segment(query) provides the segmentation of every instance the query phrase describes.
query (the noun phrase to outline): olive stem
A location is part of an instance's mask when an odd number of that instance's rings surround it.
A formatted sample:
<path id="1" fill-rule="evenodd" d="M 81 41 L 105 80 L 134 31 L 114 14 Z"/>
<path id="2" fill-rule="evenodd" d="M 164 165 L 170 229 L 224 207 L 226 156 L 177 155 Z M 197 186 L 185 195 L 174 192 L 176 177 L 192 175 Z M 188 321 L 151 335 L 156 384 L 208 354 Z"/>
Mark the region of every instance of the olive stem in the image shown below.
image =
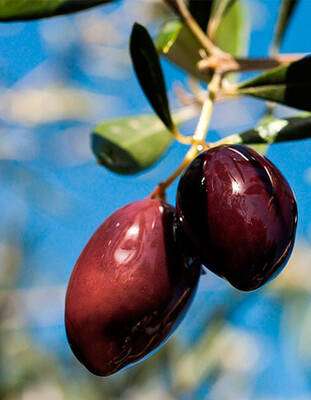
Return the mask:
<path id="1" fill-rule="evenodd" d="M 164 181 L 159 183 L 155 190 L 151 193 L 150 198 L 154 198 L 158 197 L 165 201 L 166 197 L 166 190 L 180 175 L 184 170 L 199 153 L 204 149 L 209 148 L 209 144 L 204 142 L 206 137 L 211 118 L 213 108 L 217 92 L 219 90 L 221 82 L 221 75 L 215 73 L 209 85 L 208 95 L 204 101 L 199 120 L 194 134 L 192 138 L 193 139 L 193 143 L 191 147 L 186 154 L 182 162 L 176 170 Z"/>
<path id="2" fill-rule="evenodd" d="M 177 124 L 193 118 L 198 114 L 198 109 L 199 109 L 197 105 L 191 105 L 187 107 L 184 107 L 174 113 L 174 120 L 176 120 Z M 177 127 L 174 127 L 171 131 L 171 132 L 177 141 L 183 144 L 190 145 L 194 144 L 193 143 L 193 137 L 189 136 L 182 135 L 179 131 Z"/>
<path id="3" fill-rule="evenodd" d="M 209 55 L 216 55 L 221 56 L 224 58 L 233 58 L 230 54 L 223 51 L 212 42 L 209 38 L 203 31 L 196 21 L 192 16 L 185 4 L 183 0 L 165 0 L 166 2 L 175 12 L 181 19 L 206 52 Z"/>
<path id="4" fill-rule="evenodd" d="M 222 73 L 236 72 L 253 71 L 257 71 L 269 69 L 277 67 L 281 65 L 288 64 L 298 60 L 302 58 L 305 54 L 300 53 L 298 54 L 288 54 L 278 55 L 274 54 L 272 57 L 254 58 L 235 58 L 233 62 L 221 62 L 217 56 L 212 56 L 206 57 L 198 62 L 197 67 L 201 73 L 210 73 L 210 69 L 220 69 Z"/>
<path id="5" fill-rule="evenodd" d="M 176 140 L 179 142 L 183 144 L 189 145 L 193 143 L 193 141 L 192 137 L 185 136 L 180 133 L 176 127 L 171 131 L 171 132 Z"/>

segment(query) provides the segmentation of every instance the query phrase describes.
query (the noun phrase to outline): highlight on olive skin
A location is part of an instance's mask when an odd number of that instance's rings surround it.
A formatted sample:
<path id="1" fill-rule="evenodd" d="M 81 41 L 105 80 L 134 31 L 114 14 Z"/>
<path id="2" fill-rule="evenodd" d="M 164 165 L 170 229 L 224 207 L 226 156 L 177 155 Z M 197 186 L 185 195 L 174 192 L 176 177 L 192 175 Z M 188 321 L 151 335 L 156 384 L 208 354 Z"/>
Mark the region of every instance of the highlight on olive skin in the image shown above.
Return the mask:
<path id="1" fill-rule="evenodd" d="M 91 238 L 82 252 L 72 273 L 66 294 L 65 323 L 68 340 L 75 355 L 92 373 L 102 376 L 108 376 L 143 358 L 165 341 L 185 315 L 198 283 L 201 267 L 199 263 L 186 261 L 180 252 L 174 237 L 173 225 L 175 218 L 175 209 L 162 201 L 158 200 L 142 200 L 130 204 L 116 211 L 102 224 Z"/>
<path id="2" fill-rule="evenodd" d="M 204 265 L 218 275 L 226 279 L 236 288 L 245 291 L 257 289 L 276 276 L 284 267 L 293 248 L 297 221 L 297 208 L 295 198 L 291 189 L 280 171 L 267 159 L 249 147 L 238 145 L 224 145 L 213 148 L 202 153 L 193 161 L 180 179 L 177 194 L 177 209 L 180 228 L 191 245 L 191 252 L 198 256 Z"/>
<path id="3" fill-rule="evenodd" d="M 287 182 L 278 169 L 267 159 L 248 147 L 237 145 L 223 145 L 207 150 L 194 159 L 181 177 L 177 192 L 177 211 L 163 200 L 151 198 L 131 203 L 114 212 L 95 232 L 80 255 L 71 276 L 66 295 L 65 322 L 68 341 L 75 355 L 90 372 L 102 376 L 109 376 L 144 358 L 165 341 L 183 318 L 194 295 L 200 277 L 201 263 L 213 272 L 229 281 L 237 289 L 247 291 L 257 289 L 278 274 L 285 265 L 293 247 L 297 220 L 297 210 L 295 198 Z"/>
<path id="4" fill-rule="evenodd" d="M 236 48 L 238 36 L 246 38 L 248 32 L 238 29 L 241 23 L 228 23 L 233 16 L 243 19 L 241 2 L 223 1 L 166 1 L 167 9 L 175 15 L 175 21 L 167 21 L 155 37 L 139 22 L 134 22 L 129 39 L 129 53 L 137 81 L 154 113 L 122 117 L 100 122 L 91 132 L 91 148 L 100 166 L 120 175 L 140 174 L 158 164 L 174 141 L 184 145 L 184 157 L 168 175 L 159 177 L 146 198 L 126 205 L 109 216 L 93 235 L 82 252 L 73 270 L 66 294 L 65 323 L 68 340 L 75 355 L 88 370 L 97 375 L 108 376 L 135 364 L 148 356 L 167 340 L 187 312 L 202 273 L 207 283 L 214 273 L 238 290 L 246 292 L 259 289 L 279 274 L 287 263 L 294 245 L 297 223 L 297 207 L 295 197 L 286 179 L 272 162 L 246 145 L 259 145 L 265 151 L 275 143 L 310 138 L 311 114 L 279 118 L 273 104 L 280 104 L 311 112 L 309 89 L 311 56 L 278 54 L 282 36 L 294 7 L 293 2 L 282 1 L 274 39 L 271 44 L 273 57 L 256 58 L 248 56 Z M 214 108 L 217 102 L 249 95 L 267 103 L 261 119 L 250 129 L 225 136 L 221 132 L 216 142 L 209 133 Z M 173 110 L 168 93 L 160 55 L 190 74 L 190 84 L 177 92 L 178 107 Z M 169 187 L 179 179 L 175 209 L 166 202 Z M 197 124 L 187 132 L 179 129 L 183 122 L 197 119 Z M 244 73 L 263 71 L 244 81 Z M 236 74 L 235 80 L 228 79 L 228 74 Z"/>

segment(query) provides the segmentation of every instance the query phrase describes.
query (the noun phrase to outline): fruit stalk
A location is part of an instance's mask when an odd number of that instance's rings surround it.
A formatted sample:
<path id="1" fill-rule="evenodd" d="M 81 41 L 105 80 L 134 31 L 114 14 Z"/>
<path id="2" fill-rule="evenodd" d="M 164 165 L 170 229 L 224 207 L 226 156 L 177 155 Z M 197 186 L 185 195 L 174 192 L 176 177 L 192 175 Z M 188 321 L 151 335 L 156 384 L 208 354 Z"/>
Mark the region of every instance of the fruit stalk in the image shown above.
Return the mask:
<path id="1" fill-rule="evenodd" d="M 219 89 L 221 85 L 222 78 L 220 74 L 215 73 L 209 85 L 208 94 L 203 104 L 201 114 L 194 134 L 192 138 L 193 144 L 186 154 L 185 158 L 177 169 L 164 181 L 158 184 L 156 188 L 151 194 L 148 198 L 158 198 L 165 200 L 166 196 L 165 192 L 168 187 L 177 179 L 184 170 L 191 162 L 201 151 L 210 147 L 209 143 L 205 143 L 205 140 L 209 126 L 214 105 L 216 96 Z"/>

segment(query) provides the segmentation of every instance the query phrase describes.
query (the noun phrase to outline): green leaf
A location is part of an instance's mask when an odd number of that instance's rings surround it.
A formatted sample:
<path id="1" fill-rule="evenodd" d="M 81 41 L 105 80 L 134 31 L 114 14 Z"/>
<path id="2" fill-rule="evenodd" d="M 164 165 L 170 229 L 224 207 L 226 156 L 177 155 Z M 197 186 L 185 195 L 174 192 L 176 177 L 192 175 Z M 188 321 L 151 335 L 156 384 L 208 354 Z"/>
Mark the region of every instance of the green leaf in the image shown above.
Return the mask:
<path id="1" fill-rule="evenodd" d="M 211 14 L 213 6 L 213 1 L 211 0 L 189 0 L 188 5 L 188 9 L 203 31 L 206 32 L 207 27 Z"/>
<path id="2" fill-rule="evenodd" d="M 150 167 L 164 154 L 170 145 L 173 139 L 172 135 L 158 118 L 155 114 L 147 114 L 104 121 L 96 126 L 91 135 L 91 147 L 99 163 L 105 166 L 112 171 L 121 174 L 134 174 Z M 197 107 L 190 106 L 182 108 L 174 113 L 174 119 L 178 125 L 197 116 L 198 111 Z"/>
<path id="3" fill-rule="evenodd" d="M 163 74 L 157 51 L 147 30 L 141 25 L 135 23 L 132 30 L 130 41 L 130 52 L 135 71 L 140 84 L 146 96 L 154 110 L 167 128 L 171 131 L 174 131 L 175 127 L 171 117 L 165 83 Z"/>
<path id="4" fill-rule="evenodd" d="M 209 81 L 209 75 L 201 73 L 197 68 L 197 64 L 201 59 L 199 52 L 201 46 L 189 30 L 178 20 L 173 20 L 166 23 L 162 28 L 155 41 L 158 52 L 167 58 L 176 65 L 193 76 L 202 81 Z M 247 33 L 249 26 L 245 17 L 244 3 L 236 2 L 228 9 L 217 30 L 216 35 L 216 44 L 220 47 L 236 56 L 240 56 L 244 55 L 247 48 Z"/>
<path id="5" fill-rule="evenodd" d="M 172 20 L 163 25 L 161 30 L 155 41 L 156 48 L 160 54 L 185 71 L 200 80 L 204 81 L 208 80 L 208 75 L 199 72 L 196 66 L 201 59 L 199 54 L 200 46 L 188 29 L 184 27 L 182 23 L 178 20 Z"/>
<path id="6" fill-rule="evenodd" d="M 237 1 L 232 4 L 232 0 L 230 3 L 230 8 L 227 8 L 227 12 L 223 16 L 216 32 L 215 41 L 218 46 L 223 50 L 235 56 L 241 56 L 247 54 L 248 46 L 248 42 L 249 32 L 250 28 L 246 11 L 245 7 L 243 3 Z"/>
<path id="7" fill-rule="evenodd" d="M 270 131 L 275 130 L 277 126 L 281 127 L 283 125 L 275 123 L 276 119 L 274 115 L 274 111 L 268 108 L 267 107 L 266 113 L 259 121 L 257 126 L 255 129 L 258 127 L 262 127 L 263 128 L 259 131 L 262 135 L 264 138 L 263 132 L 265 128 L 271 126 Z M 249 144 L 249 146 L 259 153 L 263 155 L 265 155 L 267 152 L 271 144 L 271 143 L 266 141 L 263 143 L 255 143 Z M 268 135 L 268 136 L 266 140 L 268 140 L 269 134 Z"/>
<path id="8" fill-rule="evenodd" d="M 164 25 L 155 40 L 155 44 L 156 48 L 159 53 L 163 53 L 165 54 L 169 52 L 171 48 L 175 43 L 182 28 L 182 23 L 178 20 L 171 20 L 164 24 Z"/>
<path id="9" fill-rule="evenodd" d="M 261 124 L 250 130 L 248 130 L 240 134 L 233 135 L 226 138 L 226 143 L 237 144 L 243 144 L 256 145 L 299 140 L 311 138 L 311 114 L 305 114 L 299 116 L 283 119 L 272 118 L 268 123 Z"/>
<path id="10" fill-rule="evenodd" d="M 99 163 L 103 165 L 112 171 L 121 174 L 135 174 L 153 165 L 165 152 L 171 143 L 173 138 L 171 134 L 162 123 L 155 115 L 143 115 L 141 116 L 117 119 L 103 122 L 96 126 L 91 136 L 91 143 L 92 149 Z"/>
<path id="11" fill-rule="evenodd" d="M 308 111 L 311 111 L 311 98 L 310 94 L 311 86 L 311 76 L 310 72 L 311 64 L 311 57 L 309 56 L 287 65 L 281 66 L 268 71 L 251 80 L 241 83 L 237 88 L 238 94 L 244 94 L 259 98 L 276 102 L 292 107 Z"/>
<path id="12" fill-rule="evenodd" d="M 277 24 L 274 42 L 273 47 L 276 52 L 279 49 L 280 45 L 285 33 L 288 26 L 288 24 L 294 12 L 299 1 L 300 0 L 283 0 L 281 5 Z"/>
<path id="13" fill-rule="evenodd" d="M 114 1 L 115 0 L 0 0 L 0 21 L 10 21 L 29 20 L 50 17 L 75 12 L 96 6 Z"/>
<path id="14" fill-rule="evenodd" d="M 200 46 L 189 30 L 183 26 L 183 24 L 178 20 L 172 20 L 165 23 L 155 41 L 155 44 L 159 53 L 173 63 L 191 75 L 202 81 L 208 81 L 208 75 L 199 72 L 196 66 L 201 58 L 199 54 Z"/>
<path id="15" fill-rule="evenodd" d="M 230 9 L 230 7 L 234 4 L 236 0 L 188 0 L 188 8 L 190 12 L 203 31 L 206 32 L 209 23 L 212 23 L 216 29 L 222 19 Z"/>
<path id="16" fill-rule="evenodd" d="M 208 27 L 207 31 L 209 36 L 211 40 L 215 40 L 215 34 L 218 28 L 220 23 L 233 4 L 237 1 L 235 0 L 214 0 L 213 2 L 213 6 L 212 11 L 208 25 Z"/>

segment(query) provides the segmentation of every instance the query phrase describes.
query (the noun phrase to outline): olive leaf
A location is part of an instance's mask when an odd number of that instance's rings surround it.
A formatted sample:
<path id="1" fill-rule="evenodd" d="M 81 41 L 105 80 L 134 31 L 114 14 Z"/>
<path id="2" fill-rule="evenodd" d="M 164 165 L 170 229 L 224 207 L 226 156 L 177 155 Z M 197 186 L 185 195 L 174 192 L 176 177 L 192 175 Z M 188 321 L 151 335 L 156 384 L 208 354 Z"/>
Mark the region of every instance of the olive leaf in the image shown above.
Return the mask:
<path id="1" fill-rule="evenodd" d="M 156 48 L 160 54 L 179 67 L 191 75 L 202 81 L 210 80 L 209 79 L 208 75 L 200 72 L 197 68 L 197 64 L 201 58 L 199 54 L 200 46 L 189 30 L 183 26 L 182 22 L 176 19 L 177 20 L 172 20 L 165 23 L 155 41 Z"/>
<path id="2" fill-rule="evenodd" d="M 308 113 L 297 116 L 284 119 L 278 118 L 273 118 L 268 121 L 242 133 L 229 136 L 224 140 L 231 144 L 267 144 L 290 141 L 301 140 L 311 138 L 311 114 Z"/>
<path id="3" fill-rule="evenodd" d="M 136 22 L 133 27 L 130 39 L 130 53 L 135 71 L 140 84 L 146 96 L 154 110 L 167 128 L 171 131 L 176 130 L 170 113 L 168 100 L 164 78 L 158 54 L 154 44 L 146 28 Z"/>
<path id="4" fill-rule="evenodd" d="M 213 24 L 213 29 L 216 30 L 220 22 L 229 10 L 236 0 L 188 0 L 188 8 L 190 12 L 203 31 L 206 32 L 209 23 Z"/>
<path id="5" fill-rule="evenodd" d="M 242 300 L 241 293 L 231 292 L 228 298 L 229 300 L 214 308 L 207 321 L 202 327 L 200 336 L 195 341 L 189 349 L 183 348 L 179 349 L 178 353 L 172 355 L 168 361 L 168 365 L 172 378 L 172 385 L 175 393 L 179 393 L 192 392 L 203 382 L 210 378 L 215 378 L 224 365 L 225 357 L 222 355 L 230 353 L 230 343 L 241 334 L 243 337 L 247 333 L 228 324 L 228 319 L 233 310 L 237 308 Z"/>
<path id="6" fill-rule="evenodd" d="M 158 118 L 155 114 L 134 116 L 106 121 L 97 125 L 91 135 L 91 144 L 92 150 L 100 164 L 112 171 L 121 174 L 134 174 L 146 169 L 153 165 L 166 151 L 170 145 L 173 139 L 172 135 Z M 175 119 L 177 123 L 181 123 L 192 117 L 191 113 L 185 113 L 181 112 L 176 115 Z"/>
<path id="7" fill-rule="evenodd" d="M 115 0 L 0 0 L 0 21 L 10 21 L 29 20 L 49 17 L 76 12 L 82 10 L 96 6 L 114 1 Z"/>
<path id="8" fill-rule="evenodd" d="M 237 1 L 235 0 L 214 0 L 213 2 L 213 6 L 209 22 L 208 23 L 208 34 L 211 40 L 214 40 L 214 35 L 218 28 L 220 23 L 226 14 L 230 9 L 232 5 Z"/>
<path id="9" fill-rule="evenodd" d="M 223 350 L 224 342 L 228 334 L 228 328 L 220 315 L 217 319 L 211 321 L 208 329 L 204 330 L 201 336 L 190 349 L 181 351 L 170 364 L 170 370 L 172 377 L 172 384 L 175 392 L 179 393 L 192 392 L 199 386 L 201 382 L 205 381 L 219 370 L 221 359 L 220 355 Z"/>
<path id="10" fill-rule="evenodd" d="M 165 23 L 155 41 L 156 48 L 160 54 L 179 67 L 191 75 L 202 81 L 208 80 L 208 75 L 200 72 L 197 68 L 197 64 L 201 58 L 199 54 L 200 46 L 189 30 L 183 26 L 182 22 L 176 19 L 177 20 L 172 20 Z"/>
<path id="11" fill-rule="evenodd" d="M 288 26 L 288 24 L 294 12 L 299 1 L 300 0 L 283 0 L 281 5 L 276 28 L 274 41 L 273 46 L 275 50 L 279 49 L 280 45 L 285 33 Z"/>
<path id="12" fill-rule="evenodd" d="M 205 73 L 201 73 L 197 68 L 197 64 L 201 58 L 199 52 L 201 46 L 189 30 L 178 20 L 171 20 L 164 25 L 156 39 L 155 43 L 159 53 L 184 70 L 198 79 L 204 81 L 209 81 L 209 75 Z M 225 51 L 229 52 L 235 56 L 242 56 L 247 51 L 247 33 L 249 25 L 245 16 L 245 8 L 243 3 L 239 2 L 235 2 L 227 11 L 220 23 L 217 29 L 215 39 L 215 43 Z"/>
<path id="13" fill-rule="evenodd" d="M 309 56 L 292 63 L 274 68 L 262 74 L 251 80 L 241 83 L 237 88 L 237 93 L 248 95 L 259 98 L 272 101 L 296 108 L 308 111 L 311 111 L 311 95 L 310 97 L 311 81 L 310 71 L 311 65 L 311 57 Z"/>
<path id="14" fill-rule="evenodd" d="M 147 114 L 110 120 L 99 123 L 94 129 L 91 135 L 91 147 L 99 163 L 114 172 L 121 174 L 134 174 L 150 167 L 163 156 L 173 140 L 173 137 L 170 132 L 156 115 L 152 114 Z M 186 121 L 195 117 L 198 111 L 197 107 L 190 106 L 182 108 L 174 113 L 174 120 L 178 126 Z"/>
<path id="15" fill-rule="evenodd" d="M 188 8 L 190 12 L 201 28 L 204 32 L 206 31 L 207 27 L 212 11 L 214 2 L 211 0 L 189 0 L 188 3 Z"/>
<path id="16" fill-rule="evenodd" d="M 248 53 L 248 42 L 250 27 L 246 9 L 244 4 L 240 2 L 230 0 L 227 5 L 226 11 L 222 16 L 215 34 L 215 43 L 223 50 L 235 56 L 242 56 Z"/>

